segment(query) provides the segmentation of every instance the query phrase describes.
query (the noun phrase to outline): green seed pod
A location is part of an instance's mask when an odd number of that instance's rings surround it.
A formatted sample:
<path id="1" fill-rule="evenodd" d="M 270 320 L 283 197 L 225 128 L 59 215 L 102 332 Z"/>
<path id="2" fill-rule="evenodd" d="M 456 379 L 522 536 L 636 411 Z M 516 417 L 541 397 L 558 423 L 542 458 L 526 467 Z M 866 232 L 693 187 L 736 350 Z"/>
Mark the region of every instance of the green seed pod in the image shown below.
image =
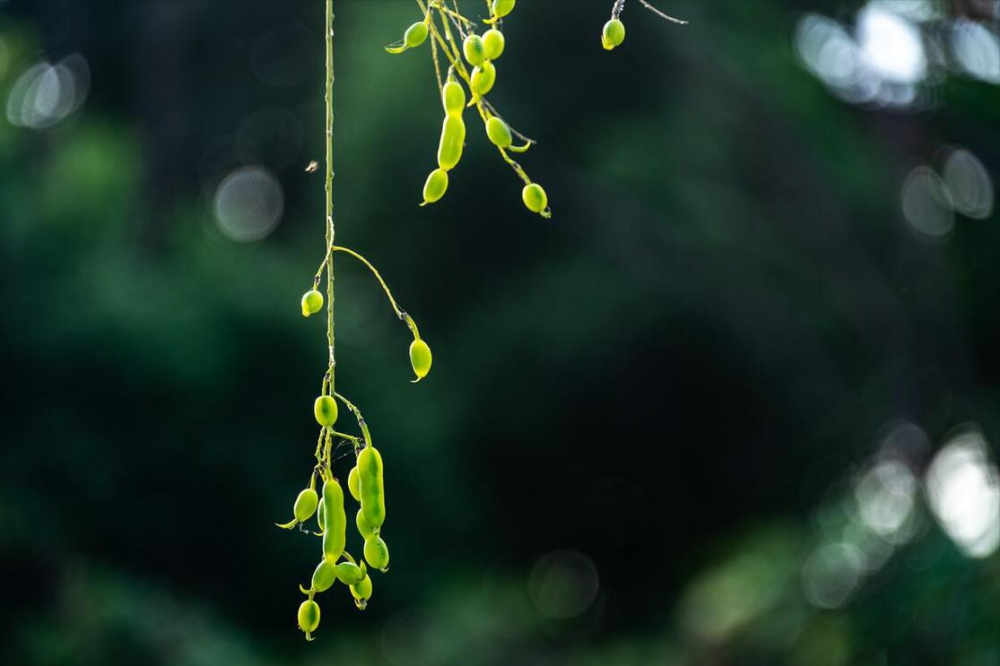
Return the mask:
<path id="1" fill-rule="evenodd" d="M 411 25 L 406 31 L 404 37 L 404 43 L 409 48 L 413 48 L 421 45 L 426 39 L 428 35 L 428 26 L 423 22 L 419 22 Z"/>
<path id="2" fill-rule="evenodd" d="M 324 558 L 317 567 L 312 577 L 312 587 L 318 592 L 323 592 L 329 589 L 338 578 L 337 573 L 338 565 L 325 558 Z"/>
<path id="3" fill-rule="evenodd" d="M 366 540 L 376 534 L 375 530 L 366 522 L 361 509 L 359 509 L 356 516 L 356 524 L 359 534 Z"/>
<path id="4" fill-rule="evenodd" d="M 442 96 L 443 105 L 447 114 L 461 116 L 464 110 L 466 102 L 466 95 L 463 87 L 456 80 L 450 80 L 444 85 Z"/>
<path id="5" fill-rule="evenodd" d="M 416 339 L 410 344 L 409 353 L 411 364 L 418 381 L 422 379 L 428 374 L 432 364 L 432 356 L 431 351 L 426 342 L 421 339 Z"/>
<path id="6" fill-rule="evenodd" d="M 301 302 L 301 307 L 303 316 L 308 317 L 322 310 L 324 303 L 324 297 L 320 292 L 314 289 L 307 292 L 303 295 Z"/>
<path id="7" fill-rule="evenodd" d="M 361 495 L 361 509 L 365 523 L 374 530 L 380 529 L 385 519 L 384 487 L 383 474 L 383 462 L 380 454 L 374 447 L 369 445 L 364 448 L 358 457 L 359 483 Z"/>
<path id="8" fill-rule="evenodd" d="M 295 517 L 298 522 L 303 523 L 313 516 L 317 509 L 319 502 L 318 494 L 314 488 L 310 487 L 303 490 L 299 494 L 294 505 L 293 512 Z"/>
<path id="9" fill-rule="evenodd" d="M 454 168 L 460 162 L 463 152 L 466 133 L 465 124 L 461 117 L 449 115 L 444 118 L 438 153 L 438 162 L 441 169 L 448 171 Z"/>
<path id="10" fill-rule="evenodd" d="M 324 505 L 320 501 L 316 515 L 317 517 L 317 522 L 320 530 L 323 531 L 325 530 L 325 521 L 324 512 L 325 514 Z"/>
<path id="11" fill-rule="evenodd" d="M 540 185 L 534 183 L 523 187 L 522 196 L 524 203 L 528 209 L 535 213 L 541 213 L 547 208 L 547 195 L 544 190 Z"/>
<path id="12" fill-rule="evenodd" d="M 513 143 L 512 135 L 509 127 L 504 121 L 494 116 L 489 118 L 486 124 L 487 135 L 492 143 L 501 148 L 507 148 Z"/>
<path id="13" fill-rule="evenodd" d="M 365 540 L 364 549 L 364 556 L 369 565 L 376 569 L 384 572 L 388 570 L 389 554 L 387 546 L 384 540 L 379 536 L 374 536 Z"/>
<path id="14" fill-rule="evenodd" d="M 323 545 L 324 557 L 334 563 L 342 556 L 346 543 L 346 514 L 344 510 L 344 496 L 339 483 L 335 479 L 331 479 L 323 485 L 324 518 L 326 524 L 323 537 Z"/>
<path id="15" fill-rule="evenodd" d="M 502 18 L 511 13 L 515 6 L 516 0 L 493 0 L 492 7 L 493 14 L 498 18 Z"/>
<path id="16" fill-rule="evenodd" d="M 505 46 L 505 38 L 502 31 L 492 28 L 485 32 L 483 36 L 484 50 L 485 58 L 492 61 L 498 59 L 503 53 Z"/>
<path id="17" fill-rule="evenodd" d="M 298 623 L 301 630 L 306 633 L 307 640 L 312 640 L 311 635 L 318 627 L 320 620 L 320 607 L 314 600 L 311 599 L 303 601 L 298 610 Z"/>
<path id="18" fill-rule="evenodd" d="M 486 61 L 480 66 L 474 68 L 471 78 L 471 89 L 475 95 L 482 96 L 488 94 L 495 84 L 496 76 L 496 69 L 492 62 Z"/>
<path id="19" fill-rule="evenodd" d="M 338 407 L 334 398 L 330 396 L 325 395 L 317 398 L 314 404 L 314 414 L 317 421 L 321 426 L 328 427 L 334 425 L 337 420 L 338 414 Z"/>
<path id="20" fill-rule="evenodd" d="M 625 38 L 625 28 L 623 23 L 617 18 L 613 18 L 604 25 L 602 33 L 602 45 L 607 50 L 611 50 L 622 44 Z"/>
<path id="21" fill-rule="evenodd" d="M 447 171 L 439 168 L 431 172 L 428 177 L 423 190 L 424 202 L 420 205 L 425 205 L 439 201 L 444 195 L 447 190 L 449 182 L 449 177 Z"/>
<path id="22" fill-rule="evenodd" d="M 481 65 L 485 59 L 485 46 L 483 40 L 479 35 L 471 34 L 465 40 L 463 44 L 463 49 L 465 57 L 469 64 L 475 67 Z"/>
<path id="23" fill-rule="evenodd" d="M 357 585 L 365 578 L 366 574 L 359 566 L 352 562 L 342 562 L 336 566 L 336 578 L 346 585 Z"/>
<path id="24" fill-rule="evenodd" d="M 356 466 L 351 469 L 348 478 L 348 486 L 350 494 L 356 501 L 360 501 L 360 495 L 358 473 L 357 467 Z"/>
<path id="25" fill-rule="evenodd" d="M 360 610 L 364 610 L 367 605 L 367 601 L 372 597 L 372 584 L 370 576 L 366 575 L 358 584 L 350 586 L 351 593 L 355 600 L 356 605 Z"/>

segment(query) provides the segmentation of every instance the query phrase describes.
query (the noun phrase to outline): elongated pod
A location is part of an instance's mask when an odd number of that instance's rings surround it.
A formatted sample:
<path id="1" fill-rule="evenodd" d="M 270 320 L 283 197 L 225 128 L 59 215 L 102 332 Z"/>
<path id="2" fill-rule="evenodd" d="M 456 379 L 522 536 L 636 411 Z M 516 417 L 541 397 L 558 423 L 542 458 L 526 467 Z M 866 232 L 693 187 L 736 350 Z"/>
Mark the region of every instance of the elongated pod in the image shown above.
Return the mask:
<path id="1" fill-rule="evenodd" d="M 372 446 L 366 446 L 359 455 L 357 465 L 359 472 L 359 486 L 361 497 L 361 510 L 363 519 L 367 526 L 373 530 L 380 528 L 385 519 L 384 485 L 383 476 L 383 463 L 380 453 Z"/>
<path id="2" fill-rule="evenodd" d="M 438 154 L 438 163 L 440 168 L 446 172 L 452 169 L 461 161 L 466 135 L 465 123 L 460 116 L 447 115 L 443 122 Z"/>
<path id="3" fill-rule="evenodd" d="M 323 486 L 324 519 L 325 527 L 323 538 L 323 549 L 325 558 L 335 563 L 341 556 L 346 546 L 346 516 L 344 508 L 344 495 L 340 484 L 334 479 L 330 479 Z"/>

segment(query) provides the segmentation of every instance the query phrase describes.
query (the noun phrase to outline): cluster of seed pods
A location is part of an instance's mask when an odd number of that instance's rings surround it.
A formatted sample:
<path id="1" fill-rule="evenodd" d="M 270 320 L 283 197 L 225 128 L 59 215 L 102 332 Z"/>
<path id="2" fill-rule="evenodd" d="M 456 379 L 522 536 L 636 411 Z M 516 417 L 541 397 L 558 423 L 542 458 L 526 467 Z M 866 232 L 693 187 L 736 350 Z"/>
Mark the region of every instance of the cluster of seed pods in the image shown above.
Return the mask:
<path id="1" fill-rule="evenodd" d="M 515 131 L 501 118 L 487 98 L 497 80 L 496 62 L 503 54 L 506 42 L 501 23 L 514 9 L 517 0 L 493 0 L 488 3 L 490 16 L 482 22 L 491 26 L 481 34 L 476 33 L 476 24 L 460 12 L 457 1 L 448 6 L 447 0 L 416 0 L 424 18 L 407 29 L 402 40 L 386 47 L 387 52 L 395 54 L 421 46 L 430 35 L 431 48 L 445 114 L 442 125 L 437 157 L 438 166 L 428 176 L 424 185 L 422 206 L 435 203 L 445 195 L 449 186 L 450 172 L 460 163 L 466 140 L 466 127 L 463 115 L 466 108 L 475 108 L 482 122 L 486 135 L 505 161 L 523 181 L 522 200 L 530 211 L 547 218 L 551 216 L 547 194 L 542 186 L 532 181 L 524 170 L 510 155 L 526 152 L 533 142 Z M 443 55 L 449 65 L 446 75 L 442 75 L 439 54 Z M 524 142 L 520 145 L 513 144 L 515 135 Z"/>

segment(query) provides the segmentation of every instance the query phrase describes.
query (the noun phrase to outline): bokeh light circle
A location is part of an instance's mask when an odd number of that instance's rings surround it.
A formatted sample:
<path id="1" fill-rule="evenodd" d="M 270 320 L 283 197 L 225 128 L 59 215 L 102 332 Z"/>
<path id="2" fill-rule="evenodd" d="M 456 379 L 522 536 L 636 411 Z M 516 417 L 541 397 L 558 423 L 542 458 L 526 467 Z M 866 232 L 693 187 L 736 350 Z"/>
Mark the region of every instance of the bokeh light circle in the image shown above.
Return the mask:
<path id="1" fill-rule="evenodd" d="M 214 199 L 214 212 L 219 227 L 226 236 L 238 242 L 249 242 L 262 239 L 272 232 L 279 222 L 284 211 L 284 194 L 281 185 L 269 171 L 261 167 L 252 166 L 238 169 L 226 177 L 217 188 Z"/>

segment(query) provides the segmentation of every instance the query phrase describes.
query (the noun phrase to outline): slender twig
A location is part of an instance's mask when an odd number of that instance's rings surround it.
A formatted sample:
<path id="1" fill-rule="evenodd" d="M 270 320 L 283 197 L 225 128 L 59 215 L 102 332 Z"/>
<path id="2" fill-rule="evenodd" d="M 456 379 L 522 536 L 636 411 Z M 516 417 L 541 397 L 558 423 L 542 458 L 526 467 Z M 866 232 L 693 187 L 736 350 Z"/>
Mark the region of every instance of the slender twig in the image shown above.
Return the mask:
<path id="1" fill-rule="evenodd" d="M 650 4 L 647 0 L 638 0 L 643 6 L 662 18 L 671 22 L 682 25 L 686 25 L 689 21 L 678 19 L 666 14 Z M 622 0 L 622 4 L 624 4 L 624 0 Z"/>
<path id="2" fill-rule="evenodd" d="M 333 59 L 333 0 L 326 0 L 326 32 L 325 36 L 326 56 L 326 92 L 325 96 L 326 114 L 326 172 L 325 195 L 326 221 L 326 248 L 334 247 L 335 235 L 332 192 L 334 174 L 333 167 L 333 124 L 334 120 L 333 107 L 334 64 Z M 330 394 L 335 391 L 335 369 L 336 363 L 335 352 L 334 315 L 334 271 L 332 257 L 328 249 L 326 262 L 327 291 L 328 382 Z"/>

